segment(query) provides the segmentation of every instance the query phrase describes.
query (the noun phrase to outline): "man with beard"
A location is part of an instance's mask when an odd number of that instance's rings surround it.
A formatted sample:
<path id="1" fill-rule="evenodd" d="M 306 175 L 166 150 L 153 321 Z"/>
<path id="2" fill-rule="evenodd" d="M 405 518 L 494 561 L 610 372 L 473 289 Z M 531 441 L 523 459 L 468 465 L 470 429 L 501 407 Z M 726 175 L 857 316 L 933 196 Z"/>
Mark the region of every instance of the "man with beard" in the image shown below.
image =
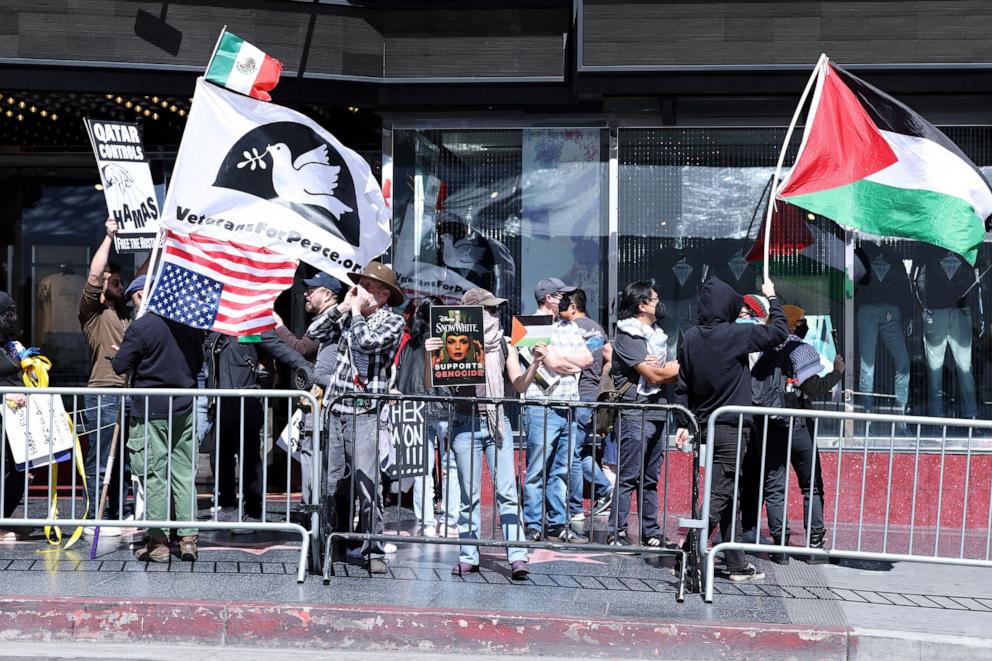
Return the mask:
<path id="1" fill-rule="evenodd" d="M 118 228 L 116 220 L 110 216 L 105 223 L 106 235 L 93 256 L 79 304 L 78 319 L 90 350 L 91 368 L 88 386 L 93 388 L 126 387 L 127 374 L 116 374 L 106 358 L 115 354 L 131 321 L 129 311 L 125 303 L 124 289 L 119 266 L 108 261 L 111 247 Z M 110 453 L 114 428 L 120 417 L 121 397 L 88 395 L 83 398 L 82 420 L 88 439 L 88 450 L 85 464 L 86 486 L 90 507 L 88 516 L 94 517 Z M 127 491 L 120 489 L 117 483 L 120 474 L 116 469 L 108 494 L 108 515 L 113 518 L 124 514 L 120 505 L 126 501 Z M 103 528 L 102 536 L 115 536 L 124 533 L 123 528 Z M 124 468 L 124 485 L 130 484 L 129 468 L 125 459 Z M 125 428 L 121 427 L 118 437 L 118 447 L 123 448 Z"/>
<path id="2" fill-rule="evenodd" d="M 306 288 L 304 292 L 305 312 L 316 319 L 326 312 L 339 301 L 343 287 L 342 283 L 328 273 L 318 272 L 315 276 L 302 280 Z M 311 362 L 316 360 L 320 343 L 307 332 L 302 338 L 297 336 L 285 326 L 281 318 L 274 314 L 277 325 L 274 332 L 278 338 Z"/>

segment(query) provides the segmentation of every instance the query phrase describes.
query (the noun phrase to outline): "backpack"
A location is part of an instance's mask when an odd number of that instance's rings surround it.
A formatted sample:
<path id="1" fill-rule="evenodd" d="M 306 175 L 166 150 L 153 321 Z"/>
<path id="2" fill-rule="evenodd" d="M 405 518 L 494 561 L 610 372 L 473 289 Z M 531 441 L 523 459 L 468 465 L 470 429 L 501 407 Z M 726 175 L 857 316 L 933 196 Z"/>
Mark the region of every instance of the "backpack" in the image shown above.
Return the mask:
<path id="1" fill-rule="evenodd" d="M 619 389 L 616 388 L 611 369 L 604 374 L 601 379 L 596 401 L 602 403 L 615 403 L 620 401 L 629 388 L 634 384 L 632 380 Z M 598 406 L 595 410 L 595 431 L 600 437 L 604 437 L 613 431 L 620 407 L 606 406 Z"/>
<path id="2" fill-rule="evenodd" d="M 795 377 L 790 355 L 792 350 L 800 343 L 793 341 L 785 344 L 781 349 L 764 351 L 751 370 L 752 396 L 752 404 L 757 407 L 776 408 L 800 408 L 798 388 L 789 382 Z M 784 426 L 788 424 L 789 416 L 773 415 L 768 417 L 770 426 Z M 764 420 L 764 415 L 758 417 Z"/>

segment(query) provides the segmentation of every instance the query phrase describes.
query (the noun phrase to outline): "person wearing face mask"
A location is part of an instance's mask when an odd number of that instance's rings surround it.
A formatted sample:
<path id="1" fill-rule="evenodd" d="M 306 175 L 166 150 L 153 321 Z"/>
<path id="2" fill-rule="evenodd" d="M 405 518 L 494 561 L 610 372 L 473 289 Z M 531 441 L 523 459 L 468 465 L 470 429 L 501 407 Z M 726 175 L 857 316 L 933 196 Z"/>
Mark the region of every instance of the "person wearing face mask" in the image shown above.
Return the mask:
<path id="1" fill-rule="evenodd" d="M 372 261 L 359 273 L 348 273 L 354 285 L 341 302 L 329 311 L 327 320 L 321 322 L 322 334 L 319 339 L 322 343 L 337 342 L 333 373 L 318 379 L 326 394 L 326 402 L 340 395 L 354 395 L 363 393 L 388 394 L 390 373 L 404 329 L 403 317 L 392 310 L 405 301 L 395 273 L 381 263 Z M 378 406 L 374 400 L 353 397 L 333 406 L 327 421 L 326 507 L 330 520 L 337 520 L 338 528 L 348 528 L 350 510 L 347 501 L 352 491 L 345 479 L 346 473 L 355 483 L 354 491 L 359 499 L 359 526 L 361 531 L 373 534 L 382 534 L 383 528 L 378 458 Z M 381 574 L 389 571 L 383 559 L 385 549 L 380 541 L 368 541 L 362 545 L 361 553 L 366 559 L 370 573 Z"/>
<path id="2" fill-rule="evenodd" d="M 665 315 L 665 308 L 651 282 L 633 282 L 624 288 L 619 300 L 617 331 L 613 344 L 611 373 L 616 389 L 621 392 L 620 401 L 640 405 L 666 404 L 660 386 L 675 381 L 680 365 L 668 357 L 668 336 L 658 323 Z M 664 530 L 659 526 L 657 485 L 664 456 L 666 439 L 665 428 L 667 415 L 665 411 L 624 408 L 620 411 L 616 425 L 618 440 L 618 475 L 614 490 L 607 543 L 616 546 L 628 546 L 632 544 L 627 532 L 633 494 L 638 493 L 641 545 L 659 547 L 665 543 Z"/>
<path id="3" fill-rule="evenodd" d="M 757 416 L 755 420 L 755 438 L 761 440 L 748 450 L 742 472 L 760 474 L 762 439 L 764 448 L 764 501 L 773 544 L 789 546 L 790 536 L 784 517 L 788 475 L 786 461 L 788 453 L 804 500 L 803 516 L 811 548 L 823 548 L 825 533 L 823 514 L 824 490 L 819 453 L 815 448 L 812 436 L 813 426 L 805 417 L 794 417 L 791 422 L 791 437 L 789 418 Z M 832 372 L 823 377 L 817 376 L 821 369 L 820 356 L 812 346 L 801 341 L 808 331 L 803 308 L 786 304 L 783 308 L 790 332 L 783 343 L 762 353 L 752 369 L 753 392 L 758 399 L 773 396 L 777 406 L 811 408 L 811 400 L 823 395 L 839 382 L 845 367 L 843 357 L 838 353 Z M 741 508 L 744 540 L 753 542 L 760 516 L 759 486 L 757 482 L 742 485 Z M 789 558 L 783 554 L 771 554 L 770 559 L 780 564 L 788 564 Z M 776 397 L 766 392 L 769 387 L 783 388 Z M 823 562 L 823 558 L 811 555 L 810 562 Z M 769 405 L 768 401 L 755 401 L 755 405 Z"/>

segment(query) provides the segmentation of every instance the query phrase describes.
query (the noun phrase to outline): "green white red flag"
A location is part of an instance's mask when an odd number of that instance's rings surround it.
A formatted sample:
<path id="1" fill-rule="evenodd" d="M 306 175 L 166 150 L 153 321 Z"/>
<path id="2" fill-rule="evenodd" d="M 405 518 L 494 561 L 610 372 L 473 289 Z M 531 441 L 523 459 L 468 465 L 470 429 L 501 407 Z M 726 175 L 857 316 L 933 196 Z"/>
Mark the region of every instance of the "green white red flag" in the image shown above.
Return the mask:
<path id="1" fill-rule="evenodd" d="M 902 237 L 930 243 L 958 253 L 973 265 L 992 214 L 992 188 L 977 167 L 947 136 L 905 105 L 821 57 L 816 86 L 798 156 L 790 174 L 777 187 L 776 198 L 824 216 L 841 225 L 881 236 Z M 770 246 L 770 255 L 777 251 Z"/>
<path id="2" fill-rule="evenodd" d="M 243 39 L 224 29 L 208 65 L 205 78 L 210 82 L 251 97 L 270 102 L 272 97 L 267 93 L 278 84 L 282 71 L 282 63 Z"/>

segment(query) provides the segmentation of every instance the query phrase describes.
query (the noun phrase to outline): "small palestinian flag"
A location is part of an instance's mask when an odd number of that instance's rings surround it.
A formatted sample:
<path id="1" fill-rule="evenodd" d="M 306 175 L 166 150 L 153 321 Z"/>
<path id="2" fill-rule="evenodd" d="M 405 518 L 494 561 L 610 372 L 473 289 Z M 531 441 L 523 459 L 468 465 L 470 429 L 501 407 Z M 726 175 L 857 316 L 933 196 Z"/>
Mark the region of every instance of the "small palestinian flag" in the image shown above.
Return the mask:
<path id="1" fill-rule="evenodd" d="M 820 71 L 795 166 L 777 189 L 777 198 L 824 216 L 844 226 L 881 236 L 903 237 L 937 245 L 957 253 L 974 265 L 992 210 L 992 188 L 976 166 L 944 134 L 906 106 L 825 59 L 818 64 Z"/>
<path id="2" fill-rule="evenodd" d="M 239 93 L 265 101 L 271 101 L 271 97 L 266 90 L 271 90 L 278 84 L 282 71 L 282 63 L 268 55 L 253 45 L 225 29 L 222 32 L 207 68 L 206 80 Z"/>
<path id="3" fill-rule="evenodd" d="M 511 344 L 516 347 L 530 347 L 540 344 L 549 344 L 551 339 L 553 317 L 549 315 L 516 315 L 512 317 Z"/>

